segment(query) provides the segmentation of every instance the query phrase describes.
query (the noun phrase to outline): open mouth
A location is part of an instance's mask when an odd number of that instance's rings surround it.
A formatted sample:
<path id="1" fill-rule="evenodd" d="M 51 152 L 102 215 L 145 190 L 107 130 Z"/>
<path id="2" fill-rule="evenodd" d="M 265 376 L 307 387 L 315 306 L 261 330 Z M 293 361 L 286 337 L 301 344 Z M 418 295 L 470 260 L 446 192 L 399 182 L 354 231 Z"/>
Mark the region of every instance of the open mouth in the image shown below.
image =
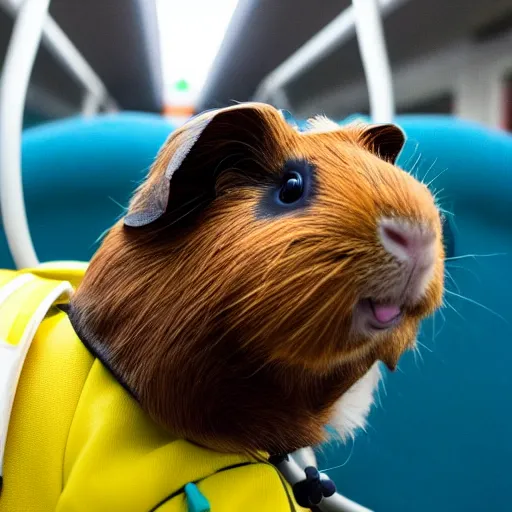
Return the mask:
<path id="1" fill-rule="evenodd" d="M 395 303 L 380 302 L 372 299 L 362 299 L 357 306 L 357 314 L 360 318 L 365 329 L 370 330 L 377 331 L 389 329 L 393 327 L 399 323 L 403 314 L 401 306 Z"/>

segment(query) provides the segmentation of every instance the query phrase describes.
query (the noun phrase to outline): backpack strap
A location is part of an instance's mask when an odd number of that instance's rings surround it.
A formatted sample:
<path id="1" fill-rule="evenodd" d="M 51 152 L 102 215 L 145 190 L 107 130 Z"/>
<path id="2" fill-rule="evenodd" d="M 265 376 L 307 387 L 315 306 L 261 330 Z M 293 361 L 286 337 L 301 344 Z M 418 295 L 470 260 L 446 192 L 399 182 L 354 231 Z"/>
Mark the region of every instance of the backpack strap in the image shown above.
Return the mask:
<path id="1" fill-rule="evenodd" d="M 26 356 L 36 332 L 50 309 L 54 304 L 68 300 L 73 288 L 69 282 L 65 281 L 45 278 L 26 272 L 0 271 L 0 491 L 2 482 L 3 468 L 3 461 L 9 422 L 18 383 Z"/>

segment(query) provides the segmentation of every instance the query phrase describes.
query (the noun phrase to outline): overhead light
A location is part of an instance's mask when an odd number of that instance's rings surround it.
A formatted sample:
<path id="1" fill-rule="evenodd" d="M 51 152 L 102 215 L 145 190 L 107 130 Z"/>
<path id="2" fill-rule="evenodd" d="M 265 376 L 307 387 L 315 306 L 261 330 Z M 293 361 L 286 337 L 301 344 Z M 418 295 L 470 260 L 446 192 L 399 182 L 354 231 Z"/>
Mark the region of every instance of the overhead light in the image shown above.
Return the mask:
<path id="1" fill-rule="evenodd" d="M 166 109 L 168 113 L 177 112 L 181 115 L 185 115 L 194 108 L 225 34 L 238 0 L 184 0 L 180 2 L 176 0 L 156 0 L 161 46 L 163 79 L 164 79 Z"/>

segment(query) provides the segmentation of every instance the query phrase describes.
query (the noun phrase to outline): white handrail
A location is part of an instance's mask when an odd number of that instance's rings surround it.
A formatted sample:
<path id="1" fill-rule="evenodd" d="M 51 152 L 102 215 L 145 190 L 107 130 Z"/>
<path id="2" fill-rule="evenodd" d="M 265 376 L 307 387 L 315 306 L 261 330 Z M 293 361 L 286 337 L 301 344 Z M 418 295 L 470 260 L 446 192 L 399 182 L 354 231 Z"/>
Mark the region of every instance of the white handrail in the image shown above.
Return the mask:
<path id="1" fill-rule="evenodd" d="M 263 79 L 256 91 L 255 96 L 255 101 L 268 101 L 276 91 L 284 87 L 295 78 L 302 74 L 319 61 L 323 59 L 328 53 L 352 36 L 354 32 L 355 21 L 352 7 L 348 7 L 294 53 Z"/>
<path id="2" fill-rule="evenodd" d="M 38 260 L 30 234 L 24 201 L 21 165 L 21 146 L 24 109 L 30 77 L 41 38 L 53 54 L 86 91 L 86 99 L 83 104 L 84 114 L 89 115 L 95 113 L 102 105 L 109 111 L 117 108 L 102 81 L 65 34 L 48 14 L 49 0 L 0 0 L 0 4 L 14 17 L 14 26 L 3 67 L 0 90 L 0 207 L 2 214 L 2 220 L 9 248 L 17 268 L 37 266 Z"/>
<path id="3" fill-rule="evenodd" d="M 382 20 L 379 10 L 378 0 L 352 0 L 355 17 L 355 22 L 358 44 L 367 84 L 370 108 L 370 115 L 374 123 L 392 123 L 395 113 L 395 103 L 392 80 L 392 74 L 383 31 Z"/>
<path id="4" fill-rule="evenodd" d="M 6 237 L 14 262 L 18 268 L 36 266 L 38 261 L 30 235 L 25 208 L 21 169 L 21 146 L 24 105 L 33 64 L 36 56 L 48 10 L 50 0 L 24 0 L 17 13 L 3 68 L 0 89 L 0 204 Z"/>
<path id="5" fill-rule="evenodd" d="M 335 494 L 321 500 L 317 507 L 320 512 L 372 512 L 371 510 L 353 501 L 338 493 Z M 277 467 L 287 481 L 292 487 L 297 483 L 304 480 L 305 476 L 304 469 L 300 464 L 296 458 L 296 452 L 276 465 Z M 328 478 L 326 474 L 322 472 L 321 478 Z"/>
<path id="6" fill-rule="evenodd" d="M 50 51 L 54 56 L 79 84 L 81 84 L 88 93 L 96 98 L 97 106 L 104 106 L 108 109 L 112 110 L 117 108 L 116 103 L 110 95 L 102 81 L 72 42 L 51 16 L 47 14 L 43 27 L 42 38 Z M 0 5 L 4 7 L 7 11 L 15 19 L 24 0 L 0 0 Z"/>
<path id="7" fill-rule="evenodd" d="M 111 98 L 105 86 L 102 81 L 89 64 L 52 17 L 48 16 L 44 27 L 43 36 L 43 41 L 52 53 L 68 71 L 85 89 L 88 93 L 96 98 L 98 106 L 105 106 L 107 109 L 112 110 L 117 108 L 115 101 Z"/>
<path id="8" fill-rule="evenodd" d="M 309 69 L 331 52 L 353 36 L 356 30 L 356 10 L 354 6 L 349 6 L 273 71 L 264 78 L 258 87 L 254 97 L 256 101 L 268 101 L 273 98 L 276 92 Z M 408 0 L 374 0 L 382 18 Z M 361 0 L 361 9 L 367 10 L 366 0 Z M 371 25 L 376 26 L 374 18 Z"/>

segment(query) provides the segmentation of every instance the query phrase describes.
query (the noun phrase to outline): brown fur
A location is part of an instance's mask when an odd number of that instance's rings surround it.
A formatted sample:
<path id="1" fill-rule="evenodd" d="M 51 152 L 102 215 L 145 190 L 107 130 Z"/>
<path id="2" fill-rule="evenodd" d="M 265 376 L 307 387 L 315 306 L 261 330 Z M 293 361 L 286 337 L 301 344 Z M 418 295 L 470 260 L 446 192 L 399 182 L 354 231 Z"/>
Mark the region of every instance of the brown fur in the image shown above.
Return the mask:
<path id="1" fill-rule="evenodd" d="M 215 197 L 203 196 L 185 222 L 177 215 L 135 230 L 117 222 L 103 242 L 72 302 L 71 319 L 77 331 L 126 385 L 155 420 L 174 433 L 204 445 L 227 450 L 285 452 L 322 441 L 336 400 L 379 359 L 394 368 L 401 354 L 414 344 L 419 321 L 440 305 L 443 286 L 443 253 L 439 215 L 427 188 L 391 163 L 402 145 L 397 128 L 378 129 L 357 125 L 324 132 L 299 133 L 288 125 L 274 108 L 264 105 L 241 105 L 215 117 L 167 186 L 163 177 L 169 161 L 189 135 L 196 119 L 171 136 L 158 155 L 148 179 L 136 193 L 129 213 L 146 208 L 152 201 L 164 205 L 168 192 L 170 208 L 207 185 L 216 169 Z M 351 335 L 351 314 L 357 301 L 368 296 L 392 300 L 386 280 L 397 272 L 397 263 L 382 249 L 377 236 L 377 219 L 395 216 L 423 223 L 437 235 L 437 262 L 433 279 L 420 303 L 407 305 L 405 317 L 397 328 L 368 340 Z M 254 214 L 263 193 L 277 178 L 286 159 L 305 158 L 316 166 L 316 194 L 307 208 L 279 217 L 259 218 Z M 182 181 L 187 173 L 193 182 Z"/>

